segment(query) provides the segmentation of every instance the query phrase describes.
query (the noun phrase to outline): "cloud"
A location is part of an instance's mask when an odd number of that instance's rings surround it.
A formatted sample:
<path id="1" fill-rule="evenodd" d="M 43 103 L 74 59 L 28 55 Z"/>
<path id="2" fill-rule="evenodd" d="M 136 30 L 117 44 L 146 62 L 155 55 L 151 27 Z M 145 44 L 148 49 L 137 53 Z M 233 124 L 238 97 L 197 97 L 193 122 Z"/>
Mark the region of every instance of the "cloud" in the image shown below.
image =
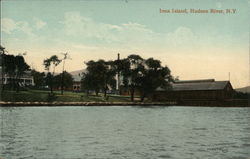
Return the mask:
<path id="1" fill-rule="evenodd" d="M 97 22 L 92 19 L 87 17 L 81 16 L 79 12 L 69 12 L 65 13 L 63 24 L 64 24 L 64 32 L 69 36 L 82 36 L 83 38 L 94 39 L 100 40 L 101 42 L 110 43 L 115 42 L 120 43 L 129 42 L 140 42 L 148 39 L 146 35 L 153 34 L 153 32 L 145 26 L 137 23 L 128 22 L 128 23 L 117 25 L 109 24 L 105 23 Z"/>
<path id="2" fill-rule="evenodd" d="M 17 28 L 17 25 L 15 21 L 11 19 L 7 18 L 2 18 L 1 21 L 1 31 L 2 31 L 8 34 L 12 34 L 10 33 Z"/>
<path id="3" fill-rule="evenodd" d="M 36 29 L 39 30 L 43 28 L 47 25 L 47 23 L 37 18 L 34 18 L 35 26 Z"/>
<path id="4" fill-rule="evenodd" d="M 93 43 L 98 46 L 112 47 L 116 47 L 120 48 L 124 47 L 131 48 L 135 47 L 140 48 L 148 47 L 149 48 L 170 48 L 189 47 L 193 47 L 200 44 L 196 40 L 200 38 L 188 27 L 181 26 L 170 32 L 166 33 L 162 33 L 156 32 L 149 28 L 145 25 L 137 23 L 132 22 L 128 22 L 120 24 L 110 24 L 106 23 L 98 22 L 88 17 L 83 16 L 78 12 L 66 12 L 64 15 L 64 19 L 62 22 L 64 25 L 63 32 L 68 36 L 83 42 L 90 42 L 93 46 Z"/>
<path id="5" fill-rule="evenodd" d="M 20 21 L 18 22 L 17 23 L 17 30 L 22 31 L 22 32 L 27 34 L 30 35 L 34 35 L 33 30 L 30 26 L 28 22 Z"/>
<path id="6" fill-rule="evenodd" d="M 34 35 L 31 27 L 30 26 L 28 22 L 24 21 L 14 21 L 13 19 L 7 18 L 2 18 L 1 21 L 1 27 L 2 29 L 0 30 L 8 34 L 12 34 L 14 30 L 15 31 L 20 31 L 26 34 L 30 35 Z"/>
<path id="7" fill-rule="evenodd" d="M 199 37 L 193 33 L 193 32 L 190 28 L 181 26 L 172 32 L 167 33 L 165 36 L 165 40 L 166 44 L 167 44 L 173 47 L 187 47 L 192 47 L 192 48 L 199 43 L 198 38 L 199 40 Z"/>

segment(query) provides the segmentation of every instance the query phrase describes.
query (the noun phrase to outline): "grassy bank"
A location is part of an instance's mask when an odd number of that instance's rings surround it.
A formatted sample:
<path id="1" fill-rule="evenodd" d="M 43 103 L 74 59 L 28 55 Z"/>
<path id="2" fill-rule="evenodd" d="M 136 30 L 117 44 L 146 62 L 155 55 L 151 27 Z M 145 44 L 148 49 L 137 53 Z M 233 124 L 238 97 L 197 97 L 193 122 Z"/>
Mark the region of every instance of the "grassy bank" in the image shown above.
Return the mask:
<path id="1" fill-rule="evenodd" d="M 4 91 L 4 92 L 1 96 L 1 101 L 18 102 L 55 102 L 53 101 L 58 102 L 104 102 L 108 101 L 109 102 L 129 102 L 130 100 L 131 99 L 127 96 L 121 96 L 109 95 L 107 100 L 101 95 L 98 96 L 92 95 L 87 96 L 85 93 L 77 93 L 65 91 L 63 95 L 62 96 L 60 91 L 54 91 L 54 96 L 49 96 L 50 91 L 36 90 L 29 90 L 27 91 L 21 91 L 17 93 L 18 92 L 12 91 Z"/>

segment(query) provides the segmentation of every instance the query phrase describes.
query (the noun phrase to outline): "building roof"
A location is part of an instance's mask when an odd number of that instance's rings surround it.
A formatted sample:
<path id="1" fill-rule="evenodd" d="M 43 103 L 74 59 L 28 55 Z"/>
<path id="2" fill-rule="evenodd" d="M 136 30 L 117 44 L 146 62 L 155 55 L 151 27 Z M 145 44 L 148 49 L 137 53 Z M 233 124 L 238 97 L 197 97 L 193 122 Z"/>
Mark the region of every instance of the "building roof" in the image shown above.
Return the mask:
<path id="1" fill-rule="evenodd" d="M 203 82 L 201 83 L 208 82 L 215 82 L 215 80 L 213 79 L 203 79 L 201 80 L 178 80 L 173 82 L 176 83 L 200 83 Z"/>
<path id="2" fill-rule="evenodd" d="M 184 81 L 178 81 L 171 84 L 172 86 L 172 91 L 186 91 L 203 90 L 222 90 L 226 87 L 229 82 L 230 85 L 230 82 L 228 81 L 217 81 L 210 79 L 212 80 L 202 80 Z M 159 88 L 155 89 L 158 91 L 165 91 L 165 89 Z"/>

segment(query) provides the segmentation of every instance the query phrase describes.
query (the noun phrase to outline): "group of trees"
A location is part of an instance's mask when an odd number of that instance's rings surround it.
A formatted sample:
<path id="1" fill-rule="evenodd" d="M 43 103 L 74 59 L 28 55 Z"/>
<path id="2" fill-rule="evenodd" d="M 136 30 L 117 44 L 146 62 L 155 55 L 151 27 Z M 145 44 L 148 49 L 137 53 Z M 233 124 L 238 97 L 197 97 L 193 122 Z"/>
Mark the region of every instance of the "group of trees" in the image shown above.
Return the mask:
<path id="1" fill-rule="evenodd" d="M 55 67 L 62 61 L 55 55 L 51 56 L 51 57 L 44 60 L 44 64 L 45 68 L 48 72 L 47 73 L 43 72 L 39 72 L 35 70 L 30 68 L 30 66 L 26 63 L 24 58 L 22 54 L 14 55 L 1 53 L 0 57 L 1 63 L 1 69 L 2 67 L 1 73 L 2 79 L 6 74 L 8 78 L 8 89 L 14 90 L 18 92 L 20 88 L 20 78 L 30 71 L 34 79 L 35 87 L 41 89 L 39 88 L 44 88 L 49 85 L 51 91 L 53 92 L 53 88 L 57 88 L 61 87 L 62 79 L 62 75 L 64 75 L 64 87 L 67 88 L 72 87 L 73 83 L 73 79 L 72 75 L 65 71 L 59 74 L 55 75 Z M 2 92 L 5 88 L 3 84 L 1 90 L 2 88 Z M 52 66 L 52 72 L 50 71 Z"/>
<path id="2" fill-rule="evenodd" d="M 141 101 L 143 101 L 145 97 L 150 96 L 151 94 L 156 88 L 161 87 L 166 89 L 171 88 L 169 83 L 173 80 L 170 69 L 166 66 L 162 66 L 160 61 L 152 58 L 144 59 L 138 55 L 133 54 L 125 58 L 120 60 L 120 59 L 113 61 L 106 61 L 102 60 L 94 61 L 92 60 L 86 63 L 87 66 L 86 73 L 83 74 L 82 82 L 83 86 L 87 91 L 94 90 L 98 94 L 101 90 L 104 92 L 104 96 L 106 96 L 106 92 L 108 87 L 115 88 L 115 75 L 118 74 L 121 76 L 122 88 L 128 90 L 131 96 L 131 101 L 134 101 L 134 97 L 135 91 L 140 91 Z"/>
<path id="3" fill-rule="evenodd" d="M 134 101 L 135 92 L 140 92 L 141 102 L 146 97 L 150 96 L 152 92 L 154 92 L 156 88 L 160 87 L 165 88 L 170 88 L 170 83 L 173 79 L 173 78 L 169 69 L 167 66 L 162 66 L 160 61 L 152 58 L 144 59 L 138 55 L 132 54 L 127 57 L 127 58 L 110 61 L 101 60 L 95 61 L 92 60 L 85 63 L 87 66 L 86 71 L 87 72 L 83 73 L 82 82 L 83 89 L 85 89 L 88 95 L 90 90 L 95 91 L 96 95 L 102 91 L 106 97 L 108 90 L 116 90 L 116 76 L 120 77 L 120 83 L 122 83 L 122 89 L 128 91 L 131 96 L 131 101 Z M 43 62 L 44 67 L 47 72 L 39 72 L 35 70 L 31 70 L 29 65 L 25 61 L 23 55 L 13 55 L 1 54 L 3 72 L 9 76 L 11 80 L 10 84 L 17 92 L 19 89 L 19 83 L 18 79 L 25 74 L 26 71 L 31 71 L 31 75 L 33 76 L 35 84 L 37 88 L 43 88 L 47 85 L 53 95 L 53 88 L 58 88 L 63 89 L 68 87 L 72 87 L 73 83 L 73 79 L 72 75 L 63 70 L 63 72 L 59 74 L 55 75 L 55 68 L 59 65 L 62 60 L 59 59 L 58 56 L 54 55 L 49 58 L 45 59 Z"/>
<path id="4" fill-rule="evenodd" d="M 45 59 L 43 62 L 43 64 L 45 68 L 46 71 L 47 69 L 47 73 L 45 79 L 45 83 L 50 89 L 52 95 L 53 93 L 53 88 L 60 88 L 62 90 L 65 88 L 71 87 L 73 84 L 73 79 L 72 75 L 67 72 L 63 70 L 63 72 L 57 75 L 55 75 L 55 70 L 56 66 L 57 66 L 63 61 L 59 59 L 57 55 L 54 55 L 49 58 Z M 51 66 L 53 70 L 51 71 Z M 63 95 L 63 91 L 62 92 Z M 65 58 L 64 59 L 65 61 Z"/>
<path id="5" fill-rule="evenodd" d="M 115 89 L 116 80 L 115 79 L 116 71 L 114 65 L 115 64 L 111 61 L 107 61 L 101 60 L 95 61 L 91 60 L 86 63 L 87 67 L 86 71 L 87 72 L 83 73 L 82 85 L 84 90 L 85 89 L 87 91 L 87 95 L 89 94 L 89 90 L 94 90 L 97 96 L 101 89 L 104 93 L 105 98 L 108 88 L 109 87 L 113 89 Z"/>
<path id="6" fill-rule="evenodd" d="M 36 89 L 43 89 L 47 87 L 45 86 L 50 86 L 51 81 L 50 80 L 53 80 L 53 86 L 49 89 L 56 89 L 61 88 L 62 73 L 55 75 L 54 75 L 53 79 L 52 78 L 51 74 L 43 72 L 35 71 L 37 70 L 33 70 L 32 69 L 31 74 L 33 77 Z M 64 88 L 68 89 L 71 88 L 72 88 L 73 82 L 73 78 L 71 74 L 65 71 L 64 72 Z"/>

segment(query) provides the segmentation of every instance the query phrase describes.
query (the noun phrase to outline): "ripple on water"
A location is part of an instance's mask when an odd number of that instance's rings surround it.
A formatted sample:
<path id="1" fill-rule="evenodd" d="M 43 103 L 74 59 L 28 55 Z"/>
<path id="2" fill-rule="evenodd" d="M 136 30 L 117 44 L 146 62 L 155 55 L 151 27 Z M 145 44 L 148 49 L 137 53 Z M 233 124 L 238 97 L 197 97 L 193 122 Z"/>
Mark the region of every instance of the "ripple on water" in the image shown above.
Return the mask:
<path id="1" fill-rule="evenodd" d="M 199 131 L 200 130 L 205 131 L 209 129 L 205 128 L 192 128 L 192 130 L 198 130 Z"/>
<path id="2" fill-rule="evenodd" d="M 157 157 L 162 158 L 172 158 L 172 156 L 168 155 L 160 155 Z"/>
<path id="3" fill-rule="evenodd" d="M 150 150 L 153 152 L 165 152 L 167 150 L 164 148 L 151 148 Z"/>

